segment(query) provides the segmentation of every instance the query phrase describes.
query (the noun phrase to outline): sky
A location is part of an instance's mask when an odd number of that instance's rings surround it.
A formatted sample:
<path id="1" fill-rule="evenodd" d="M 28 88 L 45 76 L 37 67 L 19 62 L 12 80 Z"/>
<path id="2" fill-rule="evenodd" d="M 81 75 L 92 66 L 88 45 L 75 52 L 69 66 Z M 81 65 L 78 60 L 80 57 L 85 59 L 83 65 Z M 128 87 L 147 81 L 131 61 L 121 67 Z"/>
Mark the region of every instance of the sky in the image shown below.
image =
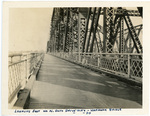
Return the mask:
<path id="1" fill-rule="evenodd" d="M 47 41 L 49 40 L 50 30 L 50 24 L 52 12 L 52 8 L 10 8 L 9 13 L 9 51 L 27 51 L 34 50 L 32 51 L 39 50 L 46 50 Z"/>

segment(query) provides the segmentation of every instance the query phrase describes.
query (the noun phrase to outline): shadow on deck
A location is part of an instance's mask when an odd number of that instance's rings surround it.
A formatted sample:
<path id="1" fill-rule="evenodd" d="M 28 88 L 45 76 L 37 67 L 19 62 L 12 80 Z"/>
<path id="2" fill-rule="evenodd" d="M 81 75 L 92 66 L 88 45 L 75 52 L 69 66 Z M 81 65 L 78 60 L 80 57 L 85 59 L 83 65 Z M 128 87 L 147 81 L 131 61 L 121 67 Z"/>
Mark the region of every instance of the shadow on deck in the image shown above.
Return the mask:
<path id="1" fill-rule="evenodd" d="M 142 91 L 138 88 L 136 88 L 123 82 L 119 81 L 115 78 L 111 78 L 103 74 L 100 74 L 96 72 L 94 72 L 89 69 L 84 68 L 66 61 L 50 55 L 46 54 L 40 70 L 36 80 L 31 91 L 29 107 L 27 108 L 32 109 L 59 109 L 84 108 L 138 108 L 142 108 Z"/>

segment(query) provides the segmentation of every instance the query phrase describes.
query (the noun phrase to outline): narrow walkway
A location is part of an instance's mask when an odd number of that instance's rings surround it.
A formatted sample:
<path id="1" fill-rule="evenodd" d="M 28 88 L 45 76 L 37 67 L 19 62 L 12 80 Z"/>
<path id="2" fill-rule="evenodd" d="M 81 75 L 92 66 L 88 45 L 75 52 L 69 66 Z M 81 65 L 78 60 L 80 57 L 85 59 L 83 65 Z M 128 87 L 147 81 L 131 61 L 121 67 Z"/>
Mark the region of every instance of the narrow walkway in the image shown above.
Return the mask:
<path id="1" fill-rule="evenodd" d="M 108 77 L 104 75 L 100 74 L 97 73 L 85 68 L 79 66 L 68 62 L 53 56 L 49 55 L 46 54 L 40 70 L 37 79 L 34 83 L 33 88 L 31 92 L 31 97 L 30 102 L 29 109 L 59 109 L 78 108 L 82 108 L 86 109 L 93 108 L 141 108 L 142 106 L 142 93 L 139 89 L 132 87 L 127 84 L 117 80 L 118 79 Z"/>

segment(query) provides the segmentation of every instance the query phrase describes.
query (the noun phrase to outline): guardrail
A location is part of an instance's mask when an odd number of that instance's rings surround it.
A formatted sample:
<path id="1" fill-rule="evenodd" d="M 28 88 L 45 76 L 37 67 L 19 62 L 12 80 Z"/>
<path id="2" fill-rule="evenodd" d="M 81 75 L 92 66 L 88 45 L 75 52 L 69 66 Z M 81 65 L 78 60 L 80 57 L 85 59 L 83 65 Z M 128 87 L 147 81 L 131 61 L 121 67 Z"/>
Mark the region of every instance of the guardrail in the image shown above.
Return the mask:
<path id="1" fill-rule="evenodd" d="M 142 54 L 132 53 L 96 53 L 98 54 L 92 53 L 65 53 L 62 52 L 58 53 L 52 53 L 55 55 L 59 57 L 63 58 L 67 60 L 81 64 L 85 66 L 89 66 L 100 70 L 104 72 L 110 73 L 110 74 L 123 76 L 123 77 L 135 80 L 139 82 L 142 82 L 143 72 L 143 65 Z"/>
<path id="2" fill-rule="evenodd" d="M 21 88 L 22 89 L 23 89 L 28 81 L 28 80 L 30 76 L 34 70 L 34 69 L 42 59 L 44 55 L 43 53 L 26 53 L 22 54 L 11 54 L 9 55 L 9 59 L 10 59 L 8 68 L 9 72 L 8 87 L 8 102 L 10 103 L 17 94 Z M 17 58 L 18 61 L 13 61 L 13 57 L 14 59 L 15 57 L 19 57 L 19 61 Z"/>

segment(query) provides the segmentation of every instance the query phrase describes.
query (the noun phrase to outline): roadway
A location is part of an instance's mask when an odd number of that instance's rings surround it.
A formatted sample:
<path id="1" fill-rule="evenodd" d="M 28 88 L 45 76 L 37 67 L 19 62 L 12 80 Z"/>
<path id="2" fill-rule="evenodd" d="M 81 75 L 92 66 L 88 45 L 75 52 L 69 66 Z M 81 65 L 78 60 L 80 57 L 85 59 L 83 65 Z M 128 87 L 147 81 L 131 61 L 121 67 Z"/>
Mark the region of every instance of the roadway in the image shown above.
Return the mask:
<path id="1" fill-rule="evenodd" d="M 142 108 L 142 91 L 138 88 L 127 84 L 114 78 L 109 77 L 103 74 L 99 74 L 98 72 L 94 72 L 89 69 L 84 68 L 61 59 L 51 55 L 46 54 L 38 74 L 37 79 L 34 83 L 31 91 L 29 109 L 67 109 L 76 108 L 80 109 L 82 108 L 86 109 L 97 108 Z"/>

